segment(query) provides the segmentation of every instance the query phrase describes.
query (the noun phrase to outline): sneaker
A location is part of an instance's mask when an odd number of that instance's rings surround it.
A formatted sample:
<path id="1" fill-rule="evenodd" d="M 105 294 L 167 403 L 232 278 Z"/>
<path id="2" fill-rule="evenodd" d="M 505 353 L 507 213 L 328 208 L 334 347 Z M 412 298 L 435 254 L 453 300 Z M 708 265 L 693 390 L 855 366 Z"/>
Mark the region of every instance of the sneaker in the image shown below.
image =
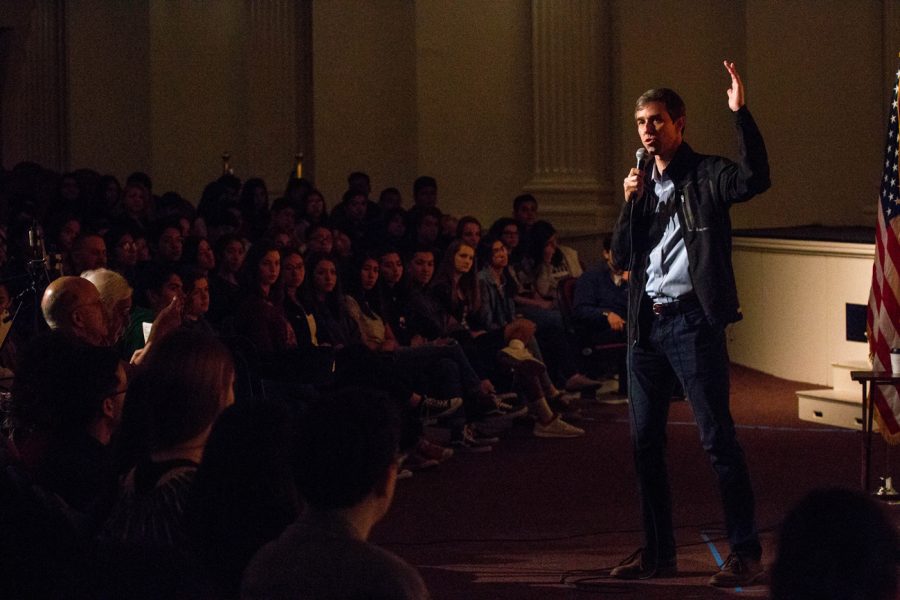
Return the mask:
<path id="1" fill-rule="evenodd" d="M 765 582 L 765 574 L 760 561 L 737 553 L 731 553 L 724 562 L 719 571 L 710 578 L 709 585 L 717 587 L 726 587 L 731 588 L 748 586 Z"/>
<path id="2" fill-rule="evenodd" d="M 602 383 L 596 390 L 594 395 L 599 396 L 606 394 L 610 394 L 618 392 L 620 386 L 618 381 L 613 379 L 609 379 L 602 381 Z"/>
<path id="3" fill-rule="evenodd" d="M 604 382 L 599 380 L 592 379 L 580 373 L 573 375 L 566 381 L 565 386 L 566 391 L 577 391 L 587 388 L 603 386 Z"/>
<path id="4" fill-rule="evenodd" d="M 527 406 L 515 406 L 499 399 L 499 396 L 495 395 L 492 398 L 495 406 L 485 412 L 484 416 L 493 420 L 499 419 L 506 420 L 510 420 L 522 417 L 528 412 Z"/>
<path id="5" fill-rule="evenodd" d="M 568 406 L 573 404 L 581 399 L 581 392 L 568 392 L 560 391 L 550 399 L 564 405 Z"/>
<path id="6" fill-rule="evenodd" d="M 538 421 L 535 424 L 533 431 L 534 436 L 545 438 L 572 438 L 584 435 L 585 431 L 579 428 L 565 422 L 558 414 L 550 422 L 543 424 Z"/>
<path id="7" fill-rule="evenodd" d="M 677 576 L 677 562 L 675 557 L 668 559 L 656 561 L 656 565 L 644 562 L 644 549 L 640 547 L 637 551 L 627 557 L 616 567 L 611 570 L 610 577 L 620 579 L 647 579 L 657 577 L 665 578 Z"/>
<path id="8" fill-rule="evenodd" d="M 485 443 L 478 444 L 467 427 L 461 431 L 452 433 L 451 444 L 455 451 L 461 453 L 484 453 L 492 451 L 492 446 Z"/>
<path id="9" fill-rule="evenodd" d="M 600 397 L 595 398 L 598 404 L 617 405 L 628 404 L 629 401 L 627 395 L 616 393 L 618 394 L 607 395 Z"/>
<path id="10" fill-rule="evenodd" d="M 448 448 L 432 442 L 423 437 L 419 442 L 416 449 L 417 454 L 427 458 L 442 462 L 452 457 L 454 453 L 453 448 Z"/>
<path id="11" fill-rule="evenodd" d="M 481 430 L 472 424 L 466 426 L 466 430 L 464 431 L 464 435 L 469 443 L 479 446 L 490 446 L 499 443 L 500 439 L 498 437 L 490 435 Z"/>
<path id="12" fill-rule="evenodd" d="M 545 364 L 533 356 L 526 348 L 523 342 L 517 339 L 512 339 L 507 346 L 499 351 L 497 357 L 499 362 L 506 367 L 511 369 L 517 373 L 529 377 L 538 376 L 547 370 Z"/>
<path id="13" fill-rule="evenodd" d="M 463 405 L 463 399 L 459 397 L 454 397 L 447 399 L 434 398 L 426 396 L 422 402 L 425 411 L 429 419 L 436 419 L 450 415 L 457 411 Z"/>
<path id="14" fill-rule="evenodd" d="M 434 468 L 439 465 L 439 461 L 423 456 L 417 452 L 410 453 L 402 464 L 402 467 L 413 472 Z"/>
<path id="15" fill-rule="evenodd" d="M 400 470 L 399 469 L 397 476 L 397 480 L 407 479 L 413 477 L 413 472 L 408 469 L 404 468 Z"/>

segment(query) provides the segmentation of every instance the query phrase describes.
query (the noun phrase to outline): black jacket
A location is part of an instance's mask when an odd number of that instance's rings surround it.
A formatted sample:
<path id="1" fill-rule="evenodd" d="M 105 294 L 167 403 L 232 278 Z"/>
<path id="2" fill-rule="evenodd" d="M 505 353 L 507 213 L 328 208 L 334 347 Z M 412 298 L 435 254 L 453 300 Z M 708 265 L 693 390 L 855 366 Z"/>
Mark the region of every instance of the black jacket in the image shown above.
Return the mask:
<path id="1" fill-rule="evenodd" d="M 743 106 L 734 116 L 738 135 L 740 162 L 736 163 L 722 157 L 697 154 L 683 142 L 666 171 L 675 184 L 674 199 L 687 250 L 691 281 L 708 321 L 717 327 L 742 319 L 731 260 L 731 225 L 729 210 L 733 203 L 746 201 L 770 187 L 768 159 L 764 141 L 749 111 Z M 624 204 L 613 233 L 612 250 L 615 263 L 621 268 L 631 271 L 628 320 L 629 338 L 633 342 L 638 339 L 638 319 L 645 288 L 649 253 L 661 238 L 663 229 L 657 223 L 654 210 L 658 201 L 652 180 L 652 167 L 645 169 L 644 191 L 641 197 Z"/>

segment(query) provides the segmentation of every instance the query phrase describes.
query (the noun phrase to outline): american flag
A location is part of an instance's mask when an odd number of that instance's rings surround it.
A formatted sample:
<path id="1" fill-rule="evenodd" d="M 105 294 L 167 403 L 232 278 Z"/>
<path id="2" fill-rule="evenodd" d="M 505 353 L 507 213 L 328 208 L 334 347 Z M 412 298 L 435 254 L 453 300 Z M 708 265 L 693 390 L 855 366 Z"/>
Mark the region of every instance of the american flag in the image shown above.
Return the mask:
<path id="1" fill-rule="evenodd" d="M 897 328 L 900 317 L 900 216 L 900 176 L 898 172 L 898 159 L 900 152 L 898 141 L 898 86 L 900 82 L 900 71 L 898 71 L 889 115 L 888 128 L 880 195 L 876 236 L 876 250 L 867 318 L 868 336 L 874 371 L 891 371 L 890 349 L 900 346 L 900 333 Z M 900 386 L 890 385 L 873 386 L 872 397 L 879 418 L 881 434 L 890 442 L 900 442 L 900 424 L 897 419 L 900 414 Z"/>

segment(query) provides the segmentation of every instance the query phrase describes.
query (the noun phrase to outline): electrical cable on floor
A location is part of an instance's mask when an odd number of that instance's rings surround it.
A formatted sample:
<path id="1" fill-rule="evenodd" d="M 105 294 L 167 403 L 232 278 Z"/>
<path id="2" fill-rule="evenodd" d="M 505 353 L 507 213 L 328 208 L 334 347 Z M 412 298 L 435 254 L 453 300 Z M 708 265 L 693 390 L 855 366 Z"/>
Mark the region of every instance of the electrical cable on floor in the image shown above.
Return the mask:
<path id="1" fill-rule="evenodd" d="M 605 567 L 591 570 L 571 570 L 564 572 L 560 579 L 560 584 L 569 585 L 581 590 L 599 591 L 601 590 L 605 593 L 616 593 L 615 585 L 609 586 L 606 582 L 614 579 L 609 575 L 615 567 Z M 719 541 L 727 541 L 727 535 L 721 527 L 715 529 L 698 527 L 706 538 L 698 542 L 686 543 L 676 545 L 676 549 L 707 545 Z M 780 526 L 780 522 L 774 525 L 758 529 L 758 533 L 766 533 L 774 531 Z M 715 531 L 721 532 L 715 537 L 707 535 Z M 626 581 L 617 579 L 614 581 Z"/>

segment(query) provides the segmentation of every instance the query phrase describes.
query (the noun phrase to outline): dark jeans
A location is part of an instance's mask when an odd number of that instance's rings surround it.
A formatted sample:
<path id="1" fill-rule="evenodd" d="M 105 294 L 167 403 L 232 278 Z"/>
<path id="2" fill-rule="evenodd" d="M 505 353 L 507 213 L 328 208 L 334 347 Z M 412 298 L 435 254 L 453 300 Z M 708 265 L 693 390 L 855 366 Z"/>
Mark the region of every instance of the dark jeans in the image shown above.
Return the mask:
<path id="1" fill-rule="evenodd" d="M 649 557 L 657 556 L 661 561 L 673 558 L 676 552 L 672 520 L 672 503 L 665 456 L 667 439 L 666 428 L 670 399 L 677 379 L 683 386 L 698 426 L 702 445 L 709 457 L 719 482 L 728 536 L 732 551 L 758 559 L 761 553 L 754 513 L 754 497 L 744 454 L 737 440 L 729 405 L 729 364 L 724 329 L 708 325 L 701 307 L 696 305 L 671 316 L 654 316 L 648 306 L 640 312 L 641 341 L 629 350 L 630 402 L 632 432 L 641 501 L 645 547 Z"/>
<path id="2" fill-rule="evenodd" d="M 481 381 L 459 344 L 454 342 L 446 345 L 435 345 L 431 344 L 414 347 L 400 347 L 392 354 L 396 365 L 405 372 L 422 375 L 423 378 L 436 380 L 438 393 L 443 399 L 466 394 L 478 389 Z"/>

